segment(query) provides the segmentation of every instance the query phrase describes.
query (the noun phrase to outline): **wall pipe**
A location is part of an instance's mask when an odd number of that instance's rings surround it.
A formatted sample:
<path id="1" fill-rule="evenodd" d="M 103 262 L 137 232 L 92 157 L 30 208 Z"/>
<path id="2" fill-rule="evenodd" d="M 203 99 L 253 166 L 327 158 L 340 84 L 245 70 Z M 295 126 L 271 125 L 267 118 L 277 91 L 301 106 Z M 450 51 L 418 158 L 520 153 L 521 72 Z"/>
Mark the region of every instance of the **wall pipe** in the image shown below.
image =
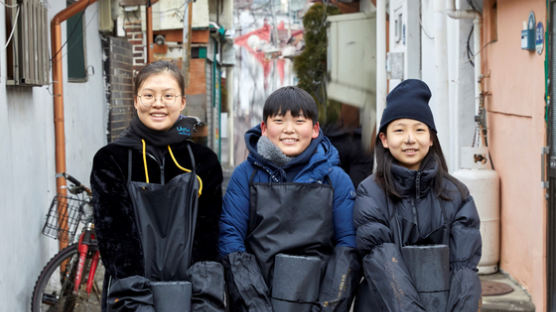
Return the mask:
<path id="1" fill-rule="evenodd" d="M 377 10 L 376 15 L 376 58 L 377 58 L 376 75 L 376 134 L 379 130 L 379 125 L 383 110 L 385 107 L 387 89 L 386 80 L 387 82 L 386 69 L 386 0 L 376 0 L 376 6 Z M 374 141 L 375 137 L 370 139 Z"/>
<path id="2" fill-rule="evenodd" d="M 445 103 L 449 103 L 449 71 L 447 35 L 447 18 L 445 14 L 446 8 L 445 0 L 433 0 L 434 42 L 434 83 L 432 87 L 433 101 L 434 106 L 433 110 L 435 118 L 435 122 L 439 133 L 438 137 L 440 144 L 447 152 L 445 155 L 448 168 L 452 170 L 457 167 L 456 154 L 453 147 L 455 144 L 452 137 L 459 129 L 453 128 L 450 122 L 450 111 L 453 108 Z"/>
<path id="3" fill-rule="evenodd" d="M 66 179 L 60 174 L 66 172 L 65 134 L 64 123 L 63 83 L 63 71 L 62 62 L 61 23 L 85 9 L 97 0 L 81 0 L 73 4 L 56 14 L 51 21 L 51 40 L 52 62 L 53 101 L 55 137 L 55 158 L 56 180 L 56 193 L 64 196 L 67 194 L 66 189 Z M 60 237 L 60 248 L 64 248 L 67 244 L 67 238 Z M 60 204 L 59 212 L 65 212 L 66 207 Z M 64 223 L 59 225 L 67 230 L 67 219 Z"/>
<path id="4" fill-rule="evenodd" d="M 480 42 L 481 38 L 481 14 L 475 11 L 469 10 L 456 10 L 455 0 L 448 1 L 448 6 L 446 12 L 447 16 L 453 19 L 473 19 L 473 42 L 475 51 L 474 54 L 474 84 L 475 106 L 475 111 L 476 121 L 482 130 L 483 126 L 480 122 L 481 109 L 483 105 L 482 100 L 482 89 L 481 82 L 482 78 Z M 486 138 L 483 131 L 480 131 L 481 139 L 486 147 Z"/>

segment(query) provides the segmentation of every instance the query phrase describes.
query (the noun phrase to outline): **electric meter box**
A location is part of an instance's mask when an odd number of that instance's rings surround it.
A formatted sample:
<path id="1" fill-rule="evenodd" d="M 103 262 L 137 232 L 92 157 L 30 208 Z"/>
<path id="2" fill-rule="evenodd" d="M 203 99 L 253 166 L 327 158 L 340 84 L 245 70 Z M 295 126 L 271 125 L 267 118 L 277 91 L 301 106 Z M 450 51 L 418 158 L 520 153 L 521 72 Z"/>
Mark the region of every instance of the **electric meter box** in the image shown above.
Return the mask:
<path id="1" fill-rule="evenodd" d="M 334 15 L 327 18 L 329 25 L 327 29 L 328 40 L 327 55 L 327 66 L 330 79 L 327 88 L 327 94 L 329 98 L 361 108 L 375 103 L 376 85 L 376 10 L 369 12 Z"/>
<path id="2" fill-rule="evenodd" d="M 389 52 L 387 56 L 387 73 L 390 78 L 390 91 L 400 82 L 405 79 L 413 78 L 417 79 L 421 79 L 421 56 L 420 52 L 421 48 L 420 25 L 419 21 L 420 17 L 420 1 L 410 0 L 391 0 L 389 8 L 390 23 L 389 40 Z"/>

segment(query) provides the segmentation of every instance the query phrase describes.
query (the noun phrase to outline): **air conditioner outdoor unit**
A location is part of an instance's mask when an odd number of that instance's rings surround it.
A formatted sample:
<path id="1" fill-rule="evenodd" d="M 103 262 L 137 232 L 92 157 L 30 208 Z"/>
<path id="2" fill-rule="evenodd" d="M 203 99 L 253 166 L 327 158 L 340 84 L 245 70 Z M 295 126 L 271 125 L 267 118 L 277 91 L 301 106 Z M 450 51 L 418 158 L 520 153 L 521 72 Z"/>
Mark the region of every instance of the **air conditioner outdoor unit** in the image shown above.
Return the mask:
<path id="1" fill-rule="evenodd" d="M 47 7 L 38 0 L 24 0 L 18 3 L 16 0 L 6 0 L 6 15 L 8 37 L 13 32 L 11 39 L 7 48 L 7 76 L 8 74 L 7 84 L 11 85 L 30 86 L 34 86 L 45 85 L 49 83 L 49 60 Z"/>

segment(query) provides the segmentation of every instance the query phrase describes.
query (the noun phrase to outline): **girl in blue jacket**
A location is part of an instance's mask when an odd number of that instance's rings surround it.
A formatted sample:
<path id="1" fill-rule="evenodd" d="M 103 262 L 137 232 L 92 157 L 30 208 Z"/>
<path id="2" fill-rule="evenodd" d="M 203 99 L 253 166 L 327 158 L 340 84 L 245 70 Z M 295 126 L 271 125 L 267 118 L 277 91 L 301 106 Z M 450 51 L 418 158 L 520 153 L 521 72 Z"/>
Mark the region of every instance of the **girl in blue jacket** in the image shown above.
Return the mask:
<path id="1" fill-rule="evenodd" d="M 449 174 L 436 132 L 433 116 L 428 104 L 431 94 L 427 85 L 420 80 L 408 79 L 399 84 L 387 97 L 387 105 L 382 116 L 375 149 L 376 171 L 359 185 L 354 208 L 354 220 L 356 227 L 357 248 L 364 254 L 363 267 L 366 280 L 359 293 L 358 311 L 478 311 L 481 289 L 476 267 L 481 255 L 481 238 L 479 228 L 479 217 L 472 198 L 464 185 Z M 428 258 L 414 257 L 419 250 L 428 253 Z"/>
<path id="2" fill-rule="evenodd" d="M 236 311 L 281 311 L 279 300 L 304 302 L 310 306 L 319 306 L 328 311 L 348 311 L 353 290 L 358 282 L 359 261 L 355 252 L 355 234 L 352 217 L 352 211 L 355 195 L 354 188 L 349 177 L 339 166 L 338 152 L 319 130 L 317 105 L 308 93 L 297 87 L 282 87 L 269 96 L 263 109 L 263 122 L 246 133 L 245 140 L 249 153 L 248 159 L 242 163 L 234 170 L 223 201 L 223 208 L 220 225 L 219 252 L 224 261 L 231 301 L 230 308 Z M 302 256 L 314 256 L 322 261 L 327 268 L 324 276 L 317 278 L 323 281 L 317 292 L 317 298 L 282 298 L 275 294 L 281 290 L 272 289 L 275 257 L 279 254 Z M 348 281 L 337 278 L 343 272 Z"/>

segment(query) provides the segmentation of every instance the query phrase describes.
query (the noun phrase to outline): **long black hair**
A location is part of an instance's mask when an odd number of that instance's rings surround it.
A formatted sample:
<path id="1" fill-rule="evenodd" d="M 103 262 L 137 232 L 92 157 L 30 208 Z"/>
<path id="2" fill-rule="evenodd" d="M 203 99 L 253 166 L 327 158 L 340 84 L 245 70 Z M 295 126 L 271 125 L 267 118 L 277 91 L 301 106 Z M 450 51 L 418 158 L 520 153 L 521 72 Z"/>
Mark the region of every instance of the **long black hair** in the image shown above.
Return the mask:
<path id="1" fill-rule="evenodd" d="M 429 131 L 433 144 L 424 158 L 421 163 L 422 165 L 435 160 L 438 166 L 438 170 L 433 183 L 433 190 L 438 197 L 444 200 L 451 200 L 450 191 L 446 189 L 443 180 L 446 179 L 454 184 L 463 198 L 467 197 L 469 193 L 464 184 L 449 174 L 445 158 L 442 151 L 437 135 L 435 131 Z M 392 163 L 397 162 L 388 149 L 384 148 L 378 134 L 375 145 L 375 154 L 377 165 L 375 173 L 375 180 L 392 199 L 400 199 L 401 196 L 396 189 L 391 170 Z"/>

